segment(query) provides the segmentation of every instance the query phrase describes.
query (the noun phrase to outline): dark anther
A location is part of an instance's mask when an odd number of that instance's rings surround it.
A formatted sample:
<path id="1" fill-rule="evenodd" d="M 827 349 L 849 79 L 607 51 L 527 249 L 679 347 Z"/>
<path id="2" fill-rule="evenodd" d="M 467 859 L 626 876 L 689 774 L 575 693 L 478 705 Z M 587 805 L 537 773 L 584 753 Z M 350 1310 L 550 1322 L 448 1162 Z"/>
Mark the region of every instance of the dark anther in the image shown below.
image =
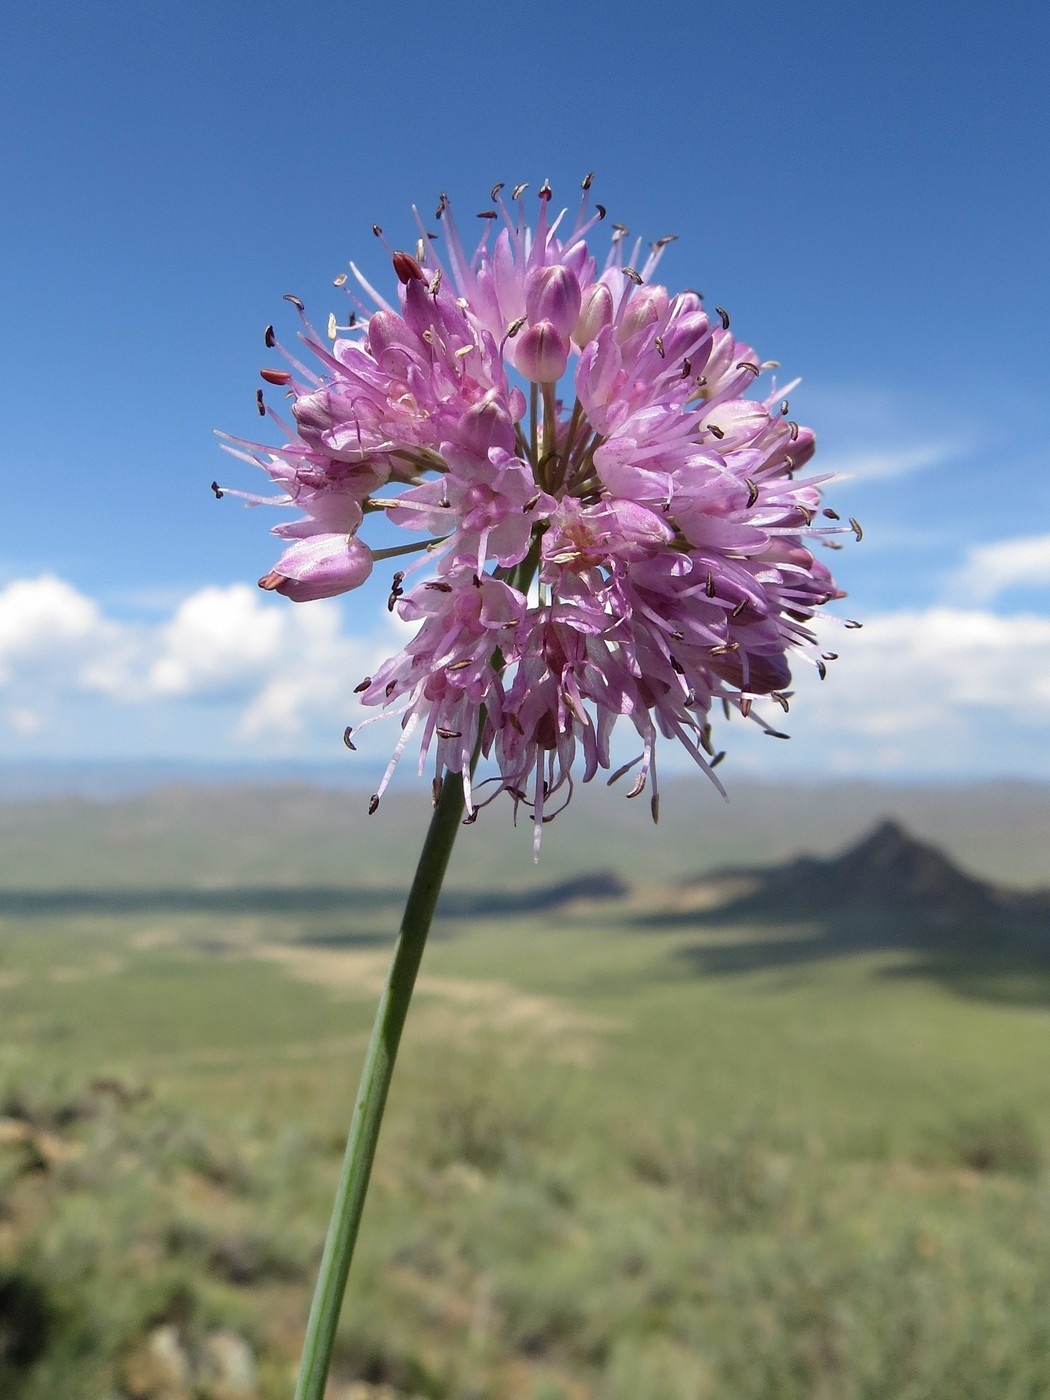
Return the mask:
<path id="1" fill-rule="evenodd" d="M 752 362 L 743 361 L 737 363 L 736 367 L 738 370 L 743 369 L 748 370 L 756 376 L 760 374 L 760 367 Z"/>
<path id="2" fill-rule="evenodd" d="M 370 676 L 366 676 L 361 683 L 356 686 L 353 691 L 354 694 L 360 694 L 367 690 L 372 685 L 372 679 Z"/>
<path id="3" fill-rule="evenodd" d="M 475 572 L 472 576 L 472 582 L 473 586 L 479 589 L 482 587 L 482 580 Z"/>
<path id="4" fill-rule="evenodd" d="M 372 795 L 369 800 L 368 811 L 369 816 L 374 815 L 378 809 L 380 804 L 380 799 L 378 795 Z"/>
<path id="5" fill-rule="evenodd" d="M 266 368 L 260 369 L 260 374 L 264 381 L 276 386 L 283 386 L 288 384 L 291 379 L 291 375 L 288 371 Z"/>
<path id="6" fill-rule="evenodd" d="M 657 335 L 654 339 L 654 345 L 660 357 L 665 359 L 665 350 L 663 341 L 661 336 Z"/>
<path id="7" fill-rule="evenodd" d="M 500 193 L 504 187 L 505 182 L 497 182 L 492 188 L 490 192 L 490 198 L 494 201 L 496 201 Z"/>
<path id="8" fill-rule="evenodd" d="M 581 188 L 585 191 L 590 189 L 595 177 L 595 172 L 591 170 L 584 178 L 581 183 Z"/>
<path id="9" fill-rule="evenodd" d="M 217 481 L 213 481 L 210 488 L 213 492 L 216 499 L 222 499 L 224 494 L 222 490 L 218 485 Z"/>
<path id="10" fill-rule="evenodd" d="M 285 294 L 283 299 L 291 303 L 301 312 L 305 311 L 304 304 L 297 296 L 290 294 Z"/>
<path id="11" fill-rule="evenodd" d="M 710 423 L 706 425 L 708 430 L 716 439 L 721 440 L 724 438 L 725 434 L 723 430 L 714 424 Z"/>
<path id="12" fill-rule="evenodd" d="M 410 254 L 402 250 L 394 251 L 392 261 L 394 270 L 401 284 L 407 285 L 414 280 L 425 281 L 425 277 L 419 262 Z"/>
<path id="13" fill-rule="evenodd" d="M 838 654 L 830 651 L 822 653 L 821 654 L 822 659 L 826 661 L 833 661 L 838 659 Z"/>
<path id="14" fill-rule="evenodd" d="M 506 334 L 508 338 L 514 338 L 524 325 L 528 319 L 526 315 L 522 315 L 514 320 L 508 327 Z"/>
<path id="15" fill-rule="evenodd" d="M 373 223 L 372 228 L 373 235 L 380 239 L 383 235 L 383 230 L 377 223 Z"/>
<path id="16" fill-rule="evenodd" d="M 822 513 L 826 517 L 832 520 L 839 520 L 840 518 L 839 514 L 830 508 L 824 508 Z"/>
<path id="17" fill-rule="evenodd" d="M 742 717 L 747 718 L 750 714 L 753 702 L 750 697 L 741 696 L 739 708 Z"/>
<path id="18" fill-rule="evenodd" d="M 352 727 L 348 725 L 344 730 L 343 735 L 343 743 L 350 751 L 356 751 L 356 746 L 352 741 L 352 735 L 353 731 Z"/>
<path id="19" fill-rule="evenodd" d="M 396 688 L 397 684 L 396 680 L 392 680 L 385 686 L 385 698 L 389 699 Z"/>
<path id="20" fill-rule="evenodd" d="M 786 416 L 789 411 L 789 401 L 785 398 L 781 403 L 780 410 L 781 416 Z"/>
<path id="21" fill-rule="evenodd" d="M 809 526 L 812 522 L 814 515 L 813 510 L 796 502 L 796 508 L 803 518 L 806 525 Z"/>
<path id="22" fill-rule="evenodd" d="M 678 235 L 673 234 L 663 236 L 652 245 L 655 250 L 660 250 L 667 246 L 672 242 L 677 241 Z"/>
<path id="23" fill-rule="evenodd" d="M 446 740 L 462 737 L 462 731 L 458 731 L 438 726 L 436 730 L 439 737 Z"/>
<path id="24" fill-rule="evenodd" d="M 692 368 L 691 360 L 688 358 L 683 359 L 683 365 L 681 378 L 685 379 L 690 376 Z"/>
<path id="25" fill-rule="evenodd" d="M 461 825 L 472 825 L 478 820 L 479 810 L 475 808 L 463 818 Z"/>
<path id="26" fill-rule="evenodd" d="M 266 416 L 266 409 L 264 403 L 263 392 L 260 388 L 256 392 L 256 398 L 257 410 L 260 416 Z"/>
<path id="27" fill-rule="evenodd" d="M 730 319 L 729 314 L 723 307 L 716 307 L 716 311 L 721 320 L 723 329 L 728 330 L 730 326 Z"/>
<path id="28" fill-rule="evenodd" d="M 797 441 L 799 434 L 799 424 L 794 420 L 790 420 L 788 425 L 790 436 L 792 442 Z"/>
<path id="29" fill-rule="evenodd" d="M 858 630 L 862 628 L 863 624 L 858 621 L 850 619 L 845 621 L 844 625 L 847 630 Z"/>
<path id="30" fill-rule="evenodd" d="M 730 619 L 735 620 L 741 616 L 748 606 L 749 600 L 743 597 L 732 610 L 730 614 Z"/>
<path id="31" fill-rule="evenodd" d="M 676 674 L 681 675 L 685 674 L 683 666 L 679 663 L 675 657 L 671 656 L 670 661 L 672 668 Z M 681 639 L 681 634 L 679 634 L 679 639 Z"/>
<path id="32" fill-rule="evenodd" d="M 545 179 L 538 192 L 538 197 L 543 200 L 548 201 L 552 198 L 552 189 L 550 185 L 549 180 Z"/>
<path id="33" fill-rule="evenodd" d="M 769 736 L 778 739 L 787 740 L 791 737 L 786 733 L 772 729 L 766 729 L 764 732 Z"/>
<path id="34" fill-rule="evenodd" d="M 623 275 L 627 277 L 635 286 L 642 285 L 643 279 L 637 270 L 629 266 L 622 269 Z"/>
<path id="35" fill-rule="evenodd" d="M 356 313 L 352 312 L 349 317 L 347 328 L 350 329 L 354 328 L 356 324 Z"/>
<path id="36" fill-rule="evenodd" d="M 476 215 L 480 219 L 490 220 L 498 218 L 498 211 L 490 210 L 485 211 L 481 211 Z"/>
<path id="37" fill-rule="evenodd" d="M 426 590 L 448 593 L 452 592 L 452 587 L 450 584 L 438 581 L 431 581 L 423 585 Z"/>
<path id="38" fill-rule="evenodd" d="M 788 697 L 782 692 L 775 691 L 770 693 L 770 698 L 774 700 L 782 708 L 785 713 L 789 713 L 789 704 Z"/>
<path id="39" fill-rule="evenodd" d="M 861 527 L 854 517 L 849 517 L 849 523 L 855 535 L 856 540 L 859 542 L 863 539 L 863 532 Z"/>
<path id="40" fill-rule="evenodd" d="M 529 513 L 536 507 L 539 502 L 542 493 L 538 492 L 524 504 L 522 508 L 523 513 Z"/>
<path id="41" fill-rule="evenodd" d="M 652 820 L 655 825 L 659 823 L 659 795 L 655 793 L 651 796 L 650 803 L 650 809 Z"/>
<path id="42" fill-rule="evenodd" d="M 517 201 L 528 187 L 527 181 L 516 185 L 512 192 L 512 200 Z"/>
<path id="43" fill-rule="evenodd" d="M 705 590 L 708 597 L 714 597 L 716 592 L 716 586 L 712 571 L 707 571 Z"/>
<path id="44" fill-rule="evenodd" d="M 267 348 L 274 348 L 276 342 L 274 328 L 272 323 L 265 328 L 264 337 L 264 341 Z"/>
<path id="45" fill-rule="evenodd" d="M 595 207 L 600 220 L 605 220 L 607 213 L 606 207 L 597 202 Z"/>
<path id="46" fill-rule="evenodd" d="M 823 681 L 827 675 L 827 667 L 823 660 L 819 660 L 815 663 L 819 678 Z"/>
<path id="47" fill-rule="evenodd" d="M 442 217 L 444 212 L 447 208 L 449 204 L 447 193 L 442 192 L 439 197 L 439 201 L 437 207 L 435 216 L 439 221 Z"/>
<path id="48" fill-rule="evenodd" d="M 723 762 L 726 755 L 725 751 L 718 751 L 712 758 L 708 766 L 710 770 L 713 769 Z"/>
<path id="49" fill-rule="evenodd" d="M 745 477 L 744 482 L 748 489 L 748 509 L 752 508 L 759 499 L 760 492 L 757 483 L 750 479 Z"/>

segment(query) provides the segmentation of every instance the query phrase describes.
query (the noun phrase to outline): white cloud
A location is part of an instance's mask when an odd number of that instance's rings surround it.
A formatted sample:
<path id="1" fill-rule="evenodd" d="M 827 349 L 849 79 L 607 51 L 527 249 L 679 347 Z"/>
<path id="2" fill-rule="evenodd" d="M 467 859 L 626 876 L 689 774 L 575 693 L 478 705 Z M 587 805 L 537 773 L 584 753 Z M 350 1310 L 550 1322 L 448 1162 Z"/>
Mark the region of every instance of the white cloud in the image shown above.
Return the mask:
<path id="1" fill-rule="evenodd" d="M 300 734 L 311 718 L 345 722 L 352 687 L 400 642 L 386 615 L 378 633 L 354 638 L 342 632 L 340 604 L 329 600 L 301 606 L 270 598 L 243 584 L 205 588 L 184 599 L 170 617 L 151 624 L 107 618 L 97 602 L 60 579 L 47 576 L 14 582 L 0 592 L 0 689 L 9 701 L 5 716 L 8 728 L 24 738 L 58 724 L 67 730 L 90 696 L 105 706 L 177 714 L 180 701 L 233 707 L 232 736 L 251 744 Z"/>
<path id="2" fill-rule="evenodd" d="M 1006 617 L 986 609 L 931 607 L 882 614 L 865 618 L 862 630 L 835 637 L 827 619 L 821 629 L 823 644 L 840 654 L 821 683 L 805 664 L 795 663 L 796 696 L 787 719 L 774 707 L 766 716 L 793 736 L 792 743 L 771 756 L 767 742 L 741 741 L 743 726 L 735 725 L 715 738 L 750 771 L 798 771 L 800 764 L 814 773 L 845 772 L 872 777 L 971 776 L 1005 771 L 1050 778 L 1050 617 L 1031 613 Z"/>
<path id="3" fill-rule="evenodd" d="M 9 682 L 18 667 L 34 667 L 55 662 L 68 666 L 71 659 L 85 656 L 93 646 L 108 638 L 110 630 L 96 603 L 62 580 L 49 574 L 35 579 L 16 580 L 0 591 L 0 685 Z"/>
<path id="4" fill-rule="evenodd" d="M 1050 585 L 1050 533 L 1009 539 L 972 547 L 968 552 L 964 565 L 953 580 L 955 588 L 974 601 L 988 602 L 1012 587 L 1044 587 Z"/>
<path id="5" fill-rule="evenodd" d="M 821 471 L 830 472 L 840 479 L 852 479 L 862 483 L 899 477 L 915 472 L 944 464 L 958 454 L 956 448 L 948 442 L 932 441 L 906 446 L 868 449 L 835 454 L 822 454 L 816 459 Z"/>
<path id="6" fill-rule="evenodd" d="M 0 592 L 0 729 L 17 752 L 121 755 L 135 742 L 140 752 L 221 757 L 277 752 L 301 757 L 337 751 L 341 727 L 361 718 L 351 695 L 354 685 L 404 642 L 405 627 L 380 608 L 378 629 L 362 636 L 349 635 L 339 601 L 293 605 L 242 585 L 201 589 L 153 624 L 118 620 L 66 582 L 48 577 L 19 581 Z M 728 750 L 727 780 L 734 769 L 784 775 L 797 772 L 908 776 L 1017 772 L 1050 778 L 1050 616 L 1033 613 L 1007 616 L 979 605 L 927 607 L 867 616 L 862 630 L 839 633 L 826 618 L 820 632 L 825 649 L 841 652 L 824 683 L 800 660 L 795 663 L 797 697 L 787 718 L 773 707 L 769 717 L 794 735 L 791 745 L 772 745 L 753 724 L 716 722 L 716 743 Z M 375 755 L 384 758 L 397 737 L 386 725 L 375 728 Z M 689 761 L 664 743 L 661 759 L 669 770 Z"/>
<path id="7" fill-rule="evenodd" d="M 7 721 L 10 726 L 17 734 L 27 737 L 39 732 L 43 726 L 43 721 L 39 713 L 27 706 L 16 706 L 9 709 L 6 714 Z"/>

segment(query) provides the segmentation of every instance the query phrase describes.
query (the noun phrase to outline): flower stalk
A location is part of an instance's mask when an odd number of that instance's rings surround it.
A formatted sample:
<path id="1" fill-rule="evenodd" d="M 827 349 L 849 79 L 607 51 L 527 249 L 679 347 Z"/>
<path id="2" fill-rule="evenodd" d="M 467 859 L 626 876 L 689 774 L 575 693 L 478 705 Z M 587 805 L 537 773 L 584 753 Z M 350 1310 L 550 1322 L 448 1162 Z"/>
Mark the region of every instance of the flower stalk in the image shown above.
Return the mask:
<path id="1" fill-rule="evenodd" d="M 331 1219 L 306 1330 L 295 1400 L 323 1400 L 344 1293 L 360 1222 L 396 1056 L 423 952 L 451 852 L 464 814 L 465 801 L 461 774 L 445 775 L 409 893 L 388 977 L 380 1000 L 366 1054 Z"/>

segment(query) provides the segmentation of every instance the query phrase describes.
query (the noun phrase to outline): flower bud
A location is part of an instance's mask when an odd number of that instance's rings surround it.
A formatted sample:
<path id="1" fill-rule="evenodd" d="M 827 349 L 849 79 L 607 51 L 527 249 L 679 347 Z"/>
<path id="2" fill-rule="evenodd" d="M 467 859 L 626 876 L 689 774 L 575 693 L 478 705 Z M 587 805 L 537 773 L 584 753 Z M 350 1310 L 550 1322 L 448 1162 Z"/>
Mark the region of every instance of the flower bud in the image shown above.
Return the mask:
<path id="1" fill-rule="evenodd" d="M 536 383 L 555 383 L 565 371 L 568 360 L 568 345 L 554 325 L 547 321 L 542 321 L 526 330 L 515 346 L 515 365 L 527 380 Z"/>
<path id="2" fill-rule="evenodd" d="M 572 334 L 573 341 L 581 348 L 594 339 L 603 328 L 611 323 L 614 312 L 614 305 L 611 291 L 605 283 L 599 281 L 591 288 L 582 304 L 582 310 Z"/>
<path id="3" fill-rule="evenodd" d="M 660 321 L 666 314 L 668 303 L 668 295 L 665 288 L 657 285 L 642 287 L 634 293 L 624 310 L 617 333 L 618 339 L 622 345 L 634 334 Z"/>
<path id="4" fill-rule="evenodd" d="M 524 286 L 527 317 L 533 326 L 549 321 L 562 337 L 568 337 L 576 323 L 580 313 L 582 294 L 577 278 L 566 266 L 558 264 L 533 269 L 526 277 Z"/>
<path id="5" fill-rule="evenodd" d="M 490 390 L 481 400 L 471 406 L 461 419 L 456 437 L 460 445 L 481 457 L 486 456 L 490 448 L 495 447 L 511 450 L 514 445 L 514 425 L 496 390 Z"/>
<path id="6" fill-rule="evenodd" d="M 297 603 L 335 596 L 360 586 L 369 576 L 373 565 L 371 550 L 355 537 L 342 534 L 321 534 L 299 541 L 284 553 L 273 570 L 258 581 L 263 590 L 279 592 Z"/>

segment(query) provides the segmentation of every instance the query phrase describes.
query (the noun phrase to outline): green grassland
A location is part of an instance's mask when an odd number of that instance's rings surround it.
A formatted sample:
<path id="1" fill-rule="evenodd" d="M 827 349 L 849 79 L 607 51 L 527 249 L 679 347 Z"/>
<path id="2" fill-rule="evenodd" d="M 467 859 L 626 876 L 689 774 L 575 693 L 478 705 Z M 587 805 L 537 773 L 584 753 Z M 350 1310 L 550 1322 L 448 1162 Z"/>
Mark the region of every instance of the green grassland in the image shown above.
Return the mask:
<path id="1" fill-rule="evenodd" d="M 619 900 L 499 914 L 465 905 L 436 925 L 403 1048 L 339 1339 L 332 1399 L 527 1400 L 1019 1400 L 1050 1397 L 1050 952 L 1009 968 L 1009 988 L 961 940 L 959 959 L 934 965 L 922 949 L 867 942 L 836 956 L 794 956 L 813 928 L 688 915 L 650 920 L 663 886 Z M 171 854 L 155 857 L 165 888 L 128 900 L 78 898 L 72 878 L 64 900 L 8 901 L 0 930 L 0 1395 L 6 1400 L 277 1400 L 288 1395 L 360 1060 L 398 915 L 395 875 L 333 893 L 328 867 L 296 867 L 314 883 L 286 884 L 270 904 L 253 883 L 215 886 L 215 901 L 179 897 Z M 209 1346 L 232 1335 L 248 1345 L 256 1374 L 241 1384 L 208 1379 Z M 163 1339 L 177 1349 L 182 1381 L 157 1370 Z M 104 871 L 95 890 L 120 884 Z"/>

